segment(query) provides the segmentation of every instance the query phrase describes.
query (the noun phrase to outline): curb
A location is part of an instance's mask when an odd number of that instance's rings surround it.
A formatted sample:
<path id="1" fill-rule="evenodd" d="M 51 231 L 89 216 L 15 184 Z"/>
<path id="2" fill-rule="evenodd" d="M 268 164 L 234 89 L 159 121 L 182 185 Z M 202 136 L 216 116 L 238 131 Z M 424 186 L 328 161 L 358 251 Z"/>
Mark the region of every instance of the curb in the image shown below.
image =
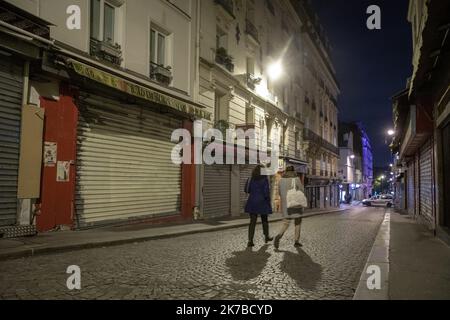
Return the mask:
<path id="1" fill-rule="evenodd" d="M 361 275 L 359 283 L 354 295 L 353 300 L 389 300 L 389 266 L 390 262 L 389 260 L 390 238 L 390 211 L 386 211 L 384 219 L 379 229 L 377 236 L 373 245 L 365 266 Z M 372 278 L 376 274 L 380 275 L 379 282 L 380 287 L 371 289 L 369 289 L 369 284 L 374 285 L 377 281 Z"/>
<path id="2" fill-rule="evenodd" d="M 242 227 L 248 225 L 248 220 L 244 222 L 240 222 L 235 224 L 223 226 L 210 226 L 200 229 L 183 231 L 165 232 L 161 232 L 160 234 L 130 238 L 110 240 L 107 240 L 96 242 L 72 244 L 57 246 L 45 247 L 45 244 L 41 247 L 31 247 L 18 249 L 14 249 L 9 252 L 0 253 L 0 261 L 24 258 L 38 255 L 42 255 L 54 253 L 59 253 L 87 249 L 97 248 L 149 241 L 152 240 L 157 240 L 177 237 L 201 233 L 206 233 L 231 229 Z M 340 210 L 317 212 L 304 215 L 304 218 L 347 211 L 349 209 L 338 209 Z M 283 220 L 282 216 L 269 220 L 269 223 Z M 262 222 L 258 222 L 259 225 Z"/>

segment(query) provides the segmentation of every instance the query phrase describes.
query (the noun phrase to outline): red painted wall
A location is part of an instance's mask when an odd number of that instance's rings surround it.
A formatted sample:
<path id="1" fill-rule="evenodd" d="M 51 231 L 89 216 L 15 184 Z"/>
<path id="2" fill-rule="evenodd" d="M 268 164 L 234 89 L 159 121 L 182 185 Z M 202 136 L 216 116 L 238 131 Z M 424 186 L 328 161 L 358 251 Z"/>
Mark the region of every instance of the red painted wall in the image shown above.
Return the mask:
<path id="1" fill-rule="evenodd" d="M 42 171 L 41 188 L 41 209 L 36 219 L 37 227 L 38 231 L 42 232 L 51 230 L 60 225 L 73 226 L 75 212 L 74 209 L 75 179 L 76 175 L 75 169 L 78 110 L 73 101 L 73 94 L 66 86 L 62 85 L 60 89 L 60 101 L 54 101 L 41 97 L 41 107 L 45 108 L 44 137 L 44 142 L 57 142 L 57 161 L 73 161 L 70 170 L 69 182 L 57 182 L 57 166 L 51 167 L 44 166 Z"/>

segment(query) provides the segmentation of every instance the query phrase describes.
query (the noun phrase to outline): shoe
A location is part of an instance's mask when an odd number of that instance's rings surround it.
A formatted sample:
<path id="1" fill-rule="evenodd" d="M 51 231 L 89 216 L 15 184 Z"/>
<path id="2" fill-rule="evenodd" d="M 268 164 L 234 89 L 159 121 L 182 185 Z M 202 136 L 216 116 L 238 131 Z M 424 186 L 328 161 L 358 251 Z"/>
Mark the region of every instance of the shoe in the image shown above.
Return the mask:
<path id="1" fill-rule="evenodd" d="M 274 238 L 272 237 L 266 237 L 265 240 L 266 245 L 269 241 L 270 242 L 274 240 Z"/>
<path id="2" fill-rule="evenodd" d="M 277 250 L 279 248 L 279 244 L 280 244 L 281 237 L 277 236 L 276 236 L 274 240 L 274 246 Z"/>
<path id="3" fill-rule="evenodd" d="M 252 242 L 248 242 L 247 247 L 254 247 L 254 243 Z"/>
<path id="4" fill-rule="evenodd" d="M 303 245 L 299 242 L 295 242 L 294 246 L 297 247 L 302 247 Z"/>

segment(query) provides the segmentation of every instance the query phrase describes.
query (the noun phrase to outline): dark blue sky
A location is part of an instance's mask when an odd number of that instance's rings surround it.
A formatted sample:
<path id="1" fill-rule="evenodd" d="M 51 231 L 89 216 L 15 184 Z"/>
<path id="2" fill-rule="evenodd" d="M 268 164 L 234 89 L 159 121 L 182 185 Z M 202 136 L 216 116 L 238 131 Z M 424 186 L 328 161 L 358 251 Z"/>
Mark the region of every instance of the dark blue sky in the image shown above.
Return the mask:
<path id="1" fill-rule="evenodd" d="M 338 104 L 341 121 L 361 121 L 366 128 L 371 140 L 374 153 L 374 166 L 385 166 L 390 162 L 391 156 L 388 147 L 385 143 L 385 131 L 392 126 L 392 105 L 389 98 L 406 87 L 406 79 L 412 74 L 412 43 L 411 26 L 407 20 L 408 0 L 312 0 L 313 7 L 318 14 L 333 47 L 332 56 L 342 91 Z M 370 5 L 378 5 L 381 9 L 381 30 L 372 31 L 367 29 L 366 22 L 369 15 L 365 12 Z"/>

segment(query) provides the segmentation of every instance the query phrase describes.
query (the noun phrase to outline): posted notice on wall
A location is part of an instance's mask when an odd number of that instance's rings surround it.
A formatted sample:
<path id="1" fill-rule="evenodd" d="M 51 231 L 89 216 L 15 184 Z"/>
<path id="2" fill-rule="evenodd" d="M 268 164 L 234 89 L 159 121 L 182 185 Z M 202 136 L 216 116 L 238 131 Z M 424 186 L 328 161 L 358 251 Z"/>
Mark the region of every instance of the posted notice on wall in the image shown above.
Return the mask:
<path id="1" fill-rule="evenodd" d="M 47 167 L 53 167 L 56 165 L 57 157 L 57 143 L 53 142 L 45 142 L 44 149 L 44 166 Z"/>
<path id="2" fill-rule="evenodd" d="M 67 182 L 69 181 L 70 173 L 70 161 L 58 161 L 57 164 L 57 182 Z"/>

